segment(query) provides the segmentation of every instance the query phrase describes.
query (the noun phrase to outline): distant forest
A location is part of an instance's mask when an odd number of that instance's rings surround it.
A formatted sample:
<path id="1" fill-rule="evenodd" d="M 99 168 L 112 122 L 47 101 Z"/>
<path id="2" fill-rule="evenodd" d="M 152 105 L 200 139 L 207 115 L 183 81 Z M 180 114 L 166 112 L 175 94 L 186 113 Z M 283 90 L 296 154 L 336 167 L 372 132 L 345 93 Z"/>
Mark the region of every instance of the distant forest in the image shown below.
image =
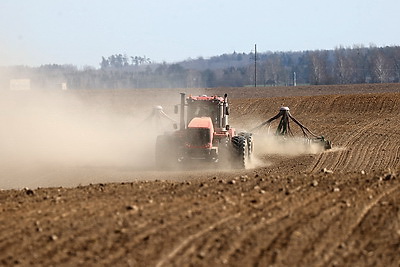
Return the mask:
<path id="1" fill-rule="evenodd" d="M 237 53 L 225 54 L 208 58 L 189 59 L 178 63 L 155 63 L 145 56 L 132 56 L 117 54 L 101 58 L 98 68 L 90 67 L 78 68 L 72 65 L 61 65 L 51 64 L 38 67 L 17 66 L 1 68 L 0 88 L 7 88 L 11 79 L 30 79 L 32 88 L 53 88 L 60 84 L 66 83 L 69 89 L 121 89 L 144 88 L 200 88 L 223 87 L 264 86 L 276 86 L 344 84 L 377 83 L 395 83 L 400 82 L 400 46 L 388 46 L 384 47 L 356 45 L 352 47 L 339 47 L 333 50 L 322 50 L 291 52 L 267 52 L 255 54 L 251 53 Z"/>

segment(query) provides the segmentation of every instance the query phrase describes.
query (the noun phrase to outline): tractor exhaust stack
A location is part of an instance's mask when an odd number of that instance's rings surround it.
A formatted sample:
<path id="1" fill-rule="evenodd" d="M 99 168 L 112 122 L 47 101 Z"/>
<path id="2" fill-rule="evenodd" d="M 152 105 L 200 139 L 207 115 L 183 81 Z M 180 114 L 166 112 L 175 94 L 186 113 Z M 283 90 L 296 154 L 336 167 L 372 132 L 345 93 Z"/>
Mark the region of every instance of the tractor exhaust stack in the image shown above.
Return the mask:
<path id="1" fill-rule="evenodd" d="M 185 106 L 186 94 L 184 93 L 179 93 L 181 94 L 181 98 L 180 113 L 180 130 L 185 130 L 186 126 L 185 128 Z"/>
<path id="2" fill-rule="evenodd" d="M 228 114 L 229 116 L 228 105 L 227 94 L 224 95 L 223 108 L 223 113 L 222 124 L 222 128 L 226 129 L 227 131 L 227 125 L 229 129 L 229 127 Z"/>

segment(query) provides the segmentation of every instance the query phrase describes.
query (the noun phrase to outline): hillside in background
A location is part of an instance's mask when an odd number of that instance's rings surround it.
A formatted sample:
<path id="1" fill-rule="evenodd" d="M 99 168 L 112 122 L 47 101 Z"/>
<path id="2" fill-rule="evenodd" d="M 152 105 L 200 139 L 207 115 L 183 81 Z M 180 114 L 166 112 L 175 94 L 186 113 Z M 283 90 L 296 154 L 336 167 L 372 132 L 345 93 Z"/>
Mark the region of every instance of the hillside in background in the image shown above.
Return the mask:
<path id="1" fill-rule="evenodd" d="M 333 50 L 323 50 L 288 52 L 240 53 L 223 54 L 206 59 L 201 57 L 174 63 L 155 63 L 145 56 L 132 56 L 117 54 L 102 58 L 99 64 L 99 68 L 85 67 L 81 69 L 72 65 L 62 65 L 50 64 L 37 67 L 20 66 L 4 67 L 0 70 L 0 88 L 10 88 L 10 80 L 17 79 L 29 80 L 30 88 L 60 88 L 60 84 L 71 89 L 121 89 L 144 88 L 200 88 L 258 86 L 324 85 L 335 84 L 392 83 L 400 82 L 400 46 L 377 47 L 372 45 L 368 47 L 359 45 L 351 47 L 339 47 Z"/>

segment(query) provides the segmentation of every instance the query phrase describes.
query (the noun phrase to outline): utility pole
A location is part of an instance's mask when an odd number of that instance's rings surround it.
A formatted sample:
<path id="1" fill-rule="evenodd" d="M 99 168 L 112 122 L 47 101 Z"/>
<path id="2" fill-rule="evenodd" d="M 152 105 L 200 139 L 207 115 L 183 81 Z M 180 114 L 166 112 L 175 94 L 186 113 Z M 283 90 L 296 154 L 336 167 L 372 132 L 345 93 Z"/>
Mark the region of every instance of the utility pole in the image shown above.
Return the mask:
<path id="1" fill-rule="evenodd" d="M 254 65 L 254 86 L 257 87 L 257 46 L 255 43 L 255 50 Z"/>

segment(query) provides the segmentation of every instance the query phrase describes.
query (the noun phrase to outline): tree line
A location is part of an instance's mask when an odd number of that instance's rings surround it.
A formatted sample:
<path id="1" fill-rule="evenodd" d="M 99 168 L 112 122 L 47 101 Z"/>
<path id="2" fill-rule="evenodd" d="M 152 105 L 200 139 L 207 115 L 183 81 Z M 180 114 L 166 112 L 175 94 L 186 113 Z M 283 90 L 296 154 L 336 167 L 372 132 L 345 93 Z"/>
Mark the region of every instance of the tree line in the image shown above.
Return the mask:
<path id="1" fill-rule="evenodd" d="M 153 63 L 147 56 L 132 56 L 117 54 L 102 58 L 98 68 L 88 67 L 80 69 L 72 65 L 62 65 L 50 64 L 34 68 L 21 66 L 5 68 L 11 73 L 13 78 L 30 78 L 32 84 L 39 88 L 49 87 L 53 84 L 63 82 L 67 83 L 69 89 L 115 89 L 148 88 L 186 88 L 235 87 L 252 86 L 256 84 L 260 86 L 286 86 L 308 84 L 315 85 L 369 83 L 395 83 L 400 82 L 400 46 L 388 46 L 384 47 L 355 45 L 351 47 L 338 47 L 332 50 L 323 50 L 288 52 L 268 52 L 256 54 L 252 53 L 237 53 L 225 54 L 207 59 L 202 58 L 190 59 L 177 63 Z M 3 78 L 11 76 L 3 75 Z M 2 84 L 7 82 L 3 79 Z"/>

